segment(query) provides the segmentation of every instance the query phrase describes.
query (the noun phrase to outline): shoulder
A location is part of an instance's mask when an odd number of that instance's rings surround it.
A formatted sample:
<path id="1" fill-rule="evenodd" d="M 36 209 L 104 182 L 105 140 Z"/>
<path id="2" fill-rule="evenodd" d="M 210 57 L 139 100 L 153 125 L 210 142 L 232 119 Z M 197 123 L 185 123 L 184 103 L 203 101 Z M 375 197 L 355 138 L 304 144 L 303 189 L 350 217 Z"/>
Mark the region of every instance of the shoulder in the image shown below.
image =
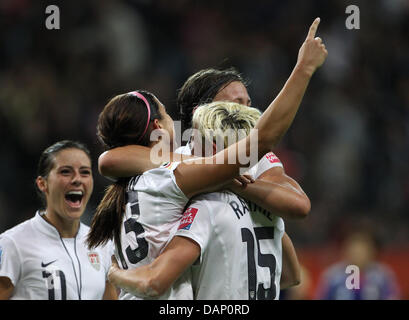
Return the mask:
<path id="1" fill-rule="evenodd" d="M 148 170 L 141 175 L 138 175 L 131 178 L 128 184 L 127 191 L 142 191 L 146 189 L 150 189 L 153 187 L 157 190 L 161 186 L 165 186 L 173 183 L 171 182 L 175 180 L 174 176 L 174 172 L 180 163 L 181 162 L 164 162 L 160 167 Z"/>
<path id="2" fill-rule="evenodd" d="M 132 177 L 129 183 L 128 187 L 131 189 L 139 183 L 149 183 L 150 181 L 163 180 L 166 178 L 170 178 L 170 177 L 174 176 L 174 172 L 177 167 L 179 166 L 180 162 L 164 162 L 157 168 L 151 169 L 145 172 L 141 175 L 136 176 Z"/>
<path id="3" fill-rule="evenodd" d="M 30 224 L 28 220 L 0 234 L 0 252 L 14 252 L 18 256 L 20 256 L 21 249 L 26 247 L 27 243 L 26 240 L 30 238 L 30 234 L 32 234 L 30 228 Z"/>
<path id="4" fill-rule="evenodd" d="M 31 218 L 7 230 L 0 234 L 0 239 L 19 239 L 23 237 L 23 234 L 25 239 L 27 236 L 27 232 L 31 232 L 30 230 L 32 229 L 31 222 L 33 218 Z"/>
<path id="5" fill-rule="evenodd" d="M 216 192 L 201 194 L 192 198 L 187 207 L 190 208 L 195 208 L 199 209 L 204 210 L 211 213 L 218 212 L 224 212 L 226 208 L 230 202 L 238 200 L 238 197 L 234 193 L 227 191 L 221 192 Z"/>
<path id="6" fill-rule="evenodd" d="M 221 192 L 214 192 L 201 194 L 192 198 L 191 203 L 198 202 L 208 203 L 219 202 L 225 202 L 234 197 L 238 197 L 235 194 L 229 191 L 223 191 Z"/>

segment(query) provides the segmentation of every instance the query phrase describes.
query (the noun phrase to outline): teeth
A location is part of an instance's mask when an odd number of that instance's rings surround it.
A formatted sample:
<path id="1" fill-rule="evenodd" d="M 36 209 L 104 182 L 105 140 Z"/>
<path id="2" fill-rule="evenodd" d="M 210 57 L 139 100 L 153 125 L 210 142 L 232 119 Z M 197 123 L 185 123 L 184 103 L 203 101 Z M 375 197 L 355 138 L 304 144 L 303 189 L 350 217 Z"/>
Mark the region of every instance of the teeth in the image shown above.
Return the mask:
<path id="1" fill-rule="evenodd" d="M 69 195 L 78 195 L 82 196 L 83 195 L 83 191 L 70 191 L 66 194 Z"/>

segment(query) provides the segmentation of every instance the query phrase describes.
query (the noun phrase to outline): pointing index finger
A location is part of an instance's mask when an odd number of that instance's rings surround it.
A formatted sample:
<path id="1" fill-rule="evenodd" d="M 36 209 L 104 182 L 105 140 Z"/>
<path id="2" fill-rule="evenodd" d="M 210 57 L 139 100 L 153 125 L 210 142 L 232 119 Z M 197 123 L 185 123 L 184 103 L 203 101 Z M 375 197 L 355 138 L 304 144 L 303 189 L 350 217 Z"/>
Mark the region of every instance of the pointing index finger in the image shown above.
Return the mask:
<path id="1" fill-rule="evenodd" d="M 319 17 L 315 19 L 310 28 L 307 36 L 307 39 L 314 39 L 318 26 L 320 22 L 320 18 Z"/>

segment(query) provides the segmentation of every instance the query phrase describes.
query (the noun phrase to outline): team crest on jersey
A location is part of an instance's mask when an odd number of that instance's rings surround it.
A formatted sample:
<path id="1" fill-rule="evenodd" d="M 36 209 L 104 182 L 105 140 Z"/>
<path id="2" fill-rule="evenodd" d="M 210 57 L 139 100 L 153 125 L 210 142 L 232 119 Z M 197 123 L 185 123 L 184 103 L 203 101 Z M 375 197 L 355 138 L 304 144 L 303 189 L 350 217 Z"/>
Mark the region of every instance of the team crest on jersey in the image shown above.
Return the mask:
<path id="1" fill-rule="evenodd" d="M 274 153 L 270 152 L 265 155 L 265 156 L 269 161 L 271 163 L 281 163 L 281 161 L 279 159 Z"/>
<path id="2" fill-rule="evenodd" d="M 89 252 L 88 254 L 88 258 L 92 266 L 98 271 L 100 270 L 100 261 L 98 253 L 94 252 Z"/>
<path id="3" fill-rule="evenodd" d="M 198 211 L 198 210 L 199 209 L 190 207 L 188 208 L 187 208 L 182 217 L 178 230 L 182 229 L 189 230 L 191 226 Z"/>

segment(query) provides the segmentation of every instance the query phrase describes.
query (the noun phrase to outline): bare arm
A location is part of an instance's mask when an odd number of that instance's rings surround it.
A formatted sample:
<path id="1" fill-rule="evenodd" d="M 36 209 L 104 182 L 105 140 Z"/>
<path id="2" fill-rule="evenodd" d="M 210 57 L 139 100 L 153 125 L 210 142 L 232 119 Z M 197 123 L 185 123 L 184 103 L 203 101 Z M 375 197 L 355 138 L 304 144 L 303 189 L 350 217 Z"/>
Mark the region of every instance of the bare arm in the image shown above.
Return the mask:
<path id="1" fill-rule="evenodd" d="M 299 262 L 293 245 L 291 240 L 287 234 L 288 233 L 284 233 L 282 240 L 282 273 L 280 281 L 280 289 L 285 289 L 289 287 L 299 285 L 301 281 L 301 270 Z"/>
<path id="2" fill-rule="evenodd" d="M 221 183 L 238 175 L 239 173 L 239 168 L 247 166 L 250 163 L 240 163 L 241 160 L 245 159 L 249 152 L 251 143 L 257 142 L 257 158 L 258 160 L 278 144 L 284 134 L 293 121 L 307 87 L 310 79 L 317 68 L 323 64 L 327 55 L 325 47 L 318 38 L 314 39 L 317 28 L 320 20 L 317 18 L 310 27 L 307 37 L 300 49 L 296 66 L 282 89 L 278 95 L 259 119 L 255 127 L 246 138 L 218 153 L 211 158 L 211 163 L 222 163 L 218 165 L 200 164 L 199 160 L 190 160 L 196 164 L 187 164 L 187 160 L 175 170 L 175 176 L 179 186 L 187 197 L 191 197 L 199 193 L 217 190 Z M 235 155 L 234 164 L 229 164 L 229 154 Z M 195 176 L 195 180 L 190 178 Z M 270 125 L 274 122 L 274 126 Z"/>
<path id="3" fill-rule="evenodd" d="M 170 153 L 165 155 L 161 158 L 151 151 L 151 148 L 137 145 L 126 145 L 128 146 L 119 147 L 106 151 L 99 156 L 98 163 L 98 167 L 99 171 L 103 176 L 115 178 L 126 177 L 130 177 L 158 167 L 164 161 L 181 161 L 192 158 L 193 156 L 177 154 L 178 153 Z"/>
<path id="4" fill-rule="evenodd" d="M 255 128 L 259 130 L 259 137 L 263 137 L 267 144 L 266 149 L 271 150 L 281 139 L 291 124 L 297 111 L 307 87 L 310 79 L 317 68 L 321 66 L 324 62 L 328 53 L 320 38 L 315 38 L 316 31 L 320 22 L 320 18 L 316 18 L 310 28 L 306 38 L 299 51 L 297 62 L 289 78 L 280 92 L 259 120 Z M 274 124 L 274 130 L 271 129 L 271 124 Z"/>
<path id="5" fill-rule="evenodd" d="M 167 291 L 171 286 L 183 273 L 189 266 L 193 264 L 200 255 L 200 246 L 192 240 L 185 237 L 175 236 L 166 248 L 163 253 L 158 256 L 152 263 L 138 268 L 126 270 L 120 269 L 114 258 L 109 275 L 110 282 L 116 286 L 138 296 L 151 297 L 156 297 L 161 295 Z"/>
<path id="6" fill-rule="evenodd" d="M 248 166 L 250 146 L 251 143 L 257 143 L 257 155 L 250 155 L 259 159 L 277 144 L 293 121 L 311 77 L 317 68 L 322 65 L 327 55 L 327 51 L 320 40 L 314 38 L 320 19 L 316 19 L 311 26 L 306 39 L 300 49 L 296 66 L 279 94 L 263 114 L 257 123 L 255 129 L 251 131 L 249 136 L 224 150 L 209 158 L 200 158 L 182 162 L 174 172 L 178 185 L 187 197 L 191 197 L 200 193 L 214 191 L 221 187 L 226 181 L 239 175 L 239 168 Z M 150 168 L 151 154 L 146 148 L 143 156 L 139 156 L 131 161 L 142 161 L 138 169 L 139 173 L 145 169 Z M 113 171 L 116 161 L 107 166 Z M 125 176 L 132 175 L 125 166 Z M 114 174 L 108 172 L 103 173 L 100 165 L 100 172 L 109 176 Z M 229 158 L 230 153 L 235 156 L 233 160 Z M 142 150 L 140 146 L 133 146 Z"/>
<path id="7" fill-rule="evenodd" d="M 8 277 L 0 277 L 0 300 L 8 300 L 11 296 L 14 289 L 14 287 L 11 281 Z"/>
<path id="8" fill-rule="evenodd" d="M 263 173 L 254 183 L 242 186 L 232 185 L 229 188 L 234 192 L 244 198 L 255 203 L 270 212 L 285 219 L 301 219 L 307 216 L 311 207 L 310 200 L 295 180 L 285 174 L 284 169 L 280 167 L 274 167 Z"/>
<path id="9" fill-rule="evenodd" d="M 108 281 L 106 281 L 105 289 L 103 297 L 103 300 L 118 300 L 118 293 L 114 285 L 112 284 Z"/>

